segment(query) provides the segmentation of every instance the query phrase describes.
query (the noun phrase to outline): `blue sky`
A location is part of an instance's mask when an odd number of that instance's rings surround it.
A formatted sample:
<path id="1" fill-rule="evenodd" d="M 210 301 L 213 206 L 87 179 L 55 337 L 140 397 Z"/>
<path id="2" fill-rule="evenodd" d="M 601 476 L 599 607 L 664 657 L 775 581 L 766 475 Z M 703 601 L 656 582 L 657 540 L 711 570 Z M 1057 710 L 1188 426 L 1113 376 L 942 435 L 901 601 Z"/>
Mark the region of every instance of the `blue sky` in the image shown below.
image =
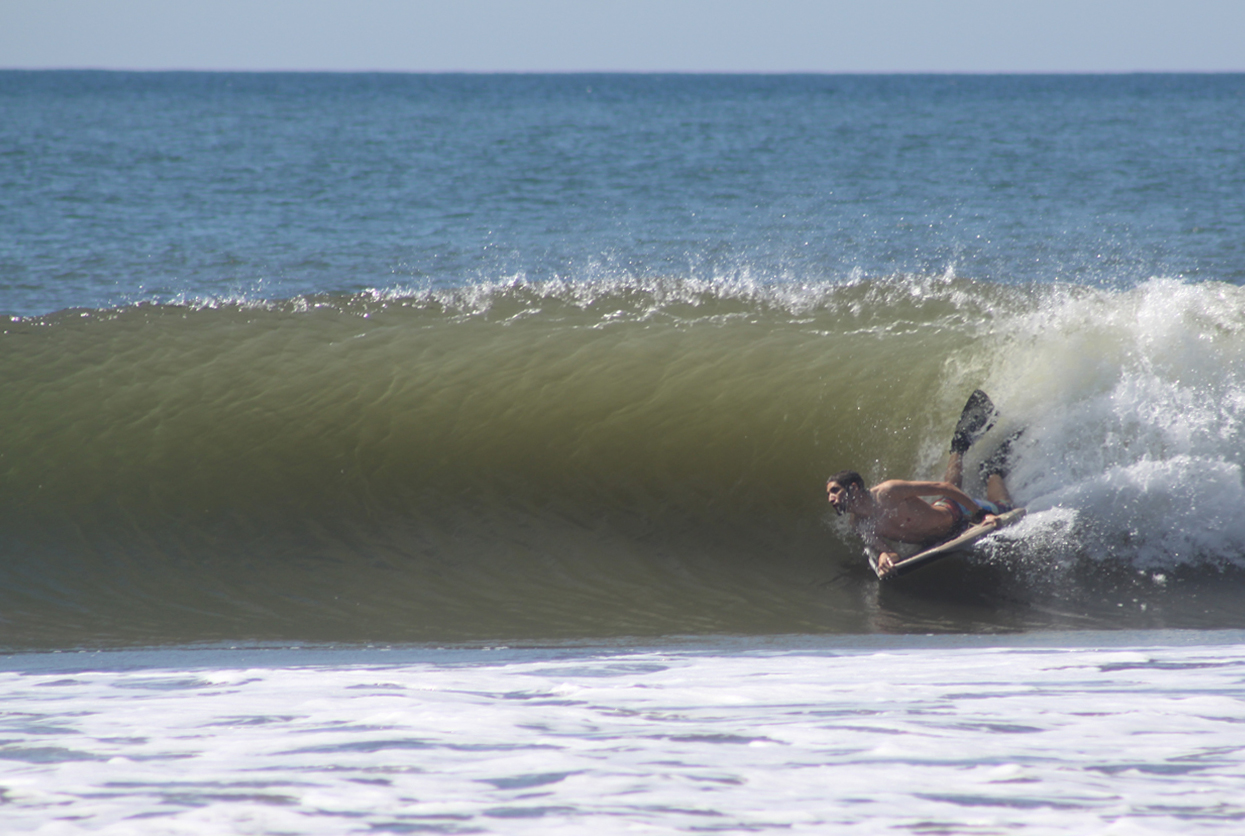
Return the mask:
<path id="1" fill-rule="evenodd" d="M 472 71 L 1025 72 L 1245 71 L 1245 0 L 755 0 L 229 0 L 0 0 L 0 68 Z"/>

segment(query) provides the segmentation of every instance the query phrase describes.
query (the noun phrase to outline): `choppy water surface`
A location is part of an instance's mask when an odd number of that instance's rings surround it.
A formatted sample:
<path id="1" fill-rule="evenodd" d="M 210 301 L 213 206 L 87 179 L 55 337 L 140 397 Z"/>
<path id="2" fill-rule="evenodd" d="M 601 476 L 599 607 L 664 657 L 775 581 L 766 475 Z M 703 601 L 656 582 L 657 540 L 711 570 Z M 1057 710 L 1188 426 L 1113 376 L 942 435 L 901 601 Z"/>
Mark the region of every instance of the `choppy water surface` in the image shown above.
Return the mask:
<path id="1" fill-rule="evenodd" d="M 1021 76 L 894 76 L 446 75 L 4 72 L 0 74 L 0 254 L 0 313 L 37 314 L 73 307 L 204 297 L 288 298 L 309 293 L 401 287 L 454 287 L 509 278 L 572 280 L 739 277 L 792 282 L 945 271 L 996 282 L 1127 283 L 1162 275 L 1238 283 L 1245 279 L 1241 256 L 1245 75 Z"/>

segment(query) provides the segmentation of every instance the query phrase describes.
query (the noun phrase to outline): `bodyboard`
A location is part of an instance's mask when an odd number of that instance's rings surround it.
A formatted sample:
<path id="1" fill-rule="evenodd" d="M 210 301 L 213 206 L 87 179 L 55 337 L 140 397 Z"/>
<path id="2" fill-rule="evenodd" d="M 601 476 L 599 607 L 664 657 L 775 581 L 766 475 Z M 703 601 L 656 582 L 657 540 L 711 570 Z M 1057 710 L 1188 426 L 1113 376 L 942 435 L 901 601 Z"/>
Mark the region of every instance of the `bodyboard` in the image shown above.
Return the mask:
<path id="1" fill-rule="evenodd" d="M 998 530 L 1019 521 L 1026 513 L 1024 508 L 1018 508 L 1000 515 L 994 521 L 972 526 L 952 539 L 917 553 L 894 564 L 894 571 L 888 578 L 901 576 L 953 553 L 965 550 L 976 542 Z M 876 572 L 876 556 L 870 552 L 869 559 Z"/>

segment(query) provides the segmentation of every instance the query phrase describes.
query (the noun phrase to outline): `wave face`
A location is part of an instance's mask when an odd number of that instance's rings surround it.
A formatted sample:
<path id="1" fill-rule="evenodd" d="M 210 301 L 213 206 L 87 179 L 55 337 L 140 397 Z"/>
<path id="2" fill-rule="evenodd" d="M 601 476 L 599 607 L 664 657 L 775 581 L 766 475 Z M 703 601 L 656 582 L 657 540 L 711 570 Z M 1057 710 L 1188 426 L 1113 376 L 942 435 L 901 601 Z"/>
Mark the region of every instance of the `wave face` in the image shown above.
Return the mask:
<path id="1" fill-rule="evenodd" d="M 981 284 L 947 275 L 800 286 L 677 280 L 483 284 L 465 289 L 76 310 L 4 321 L 0 365 L 5 395 L 0 411 L 0 615 L 9 646 L 247 640 L 434 641 L 540 639 L 669 634 L 1013 629 L 1037 625 L 1235 626 L 1245 552 L 1242 428 L 1245 417 L 1245 289 L 1156 279 L 1125 290 Z M 859 544 L 827 511 L 821 486 L 827 473 L 853 466 L 869 479 L 938 477 L 951 429 L 969 390 L 988 390 L 1006 418 L 975 450 L 981 453 L 1023 426 L 1011 486 L 1034 513 L 982 557 L 929 573 L 921 583 L 878 588 L 859 556 Z"/>

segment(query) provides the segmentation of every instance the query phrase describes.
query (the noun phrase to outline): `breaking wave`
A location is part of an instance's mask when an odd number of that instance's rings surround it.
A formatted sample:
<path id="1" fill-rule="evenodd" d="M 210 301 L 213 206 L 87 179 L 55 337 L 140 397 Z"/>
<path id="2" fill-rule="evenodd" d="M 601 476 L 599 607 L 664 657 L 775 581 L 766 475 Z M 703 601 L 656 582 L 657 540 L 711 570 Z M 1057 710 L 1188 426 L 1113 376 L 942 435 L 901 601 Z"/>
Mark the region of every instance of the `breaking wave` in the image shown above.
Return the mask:
<path id="1" fill-rule="evenodd" d="M 1245 419 L 1245 289 L 1157 278 L 1128 289 L 986 284 L 949 276 L 907 276 L 816 285 L 676 281 L 510 282 L 444 291 L 393 291 L 280 300 L 202 300 L 1 320 L 0 517 L 4 552 L 0 614 L 12 644 L 231 640 L 237 638 L 412 640 L 879 629 L 878 611 L 915 605 L 869 593 L 856 541 L 827 516 L 821 484 L 828 473 L 851 465 L 870 478 L 937 476 L 959 407 L 972 388 L 986 388 L 1006 416 L 979 449 L 1023 426 L 1011 485 L 1031 516 L 996 550 L 1065 584 L 1071 568 L 1111 564 L 1154 578 L 1187 570 L 1233 571 L 1245 565 L 1242 423 Z M 979 629 L 979 615 L 951 616 L 944 629 Z M 899 629 L 926 629 L 928 619 L 891 612 Z"/>

